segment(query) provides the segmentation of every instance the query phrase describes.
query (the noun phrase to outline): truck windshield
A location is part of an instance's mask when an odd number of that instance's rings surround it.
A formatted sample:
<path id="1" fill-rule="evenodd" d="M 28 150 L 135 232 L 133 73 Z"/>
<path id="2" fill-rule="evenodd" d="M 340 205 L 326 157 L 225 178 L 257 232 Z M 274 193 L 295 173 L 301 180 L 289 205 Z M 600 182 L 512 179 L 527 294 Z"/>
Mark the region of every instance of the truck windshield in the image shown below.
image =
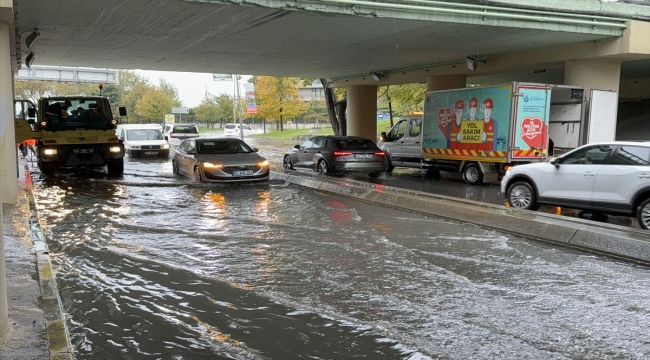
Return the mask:
<path id="1" fill-rule="evenodd" d="M 75 98 L 67 97 L 69 98 L 49 99 L 43 104 L 45 111 L 46 130 L 54 131 L 84 129 L 88 129 L 109 130 L 115 128 L 111 122 L 112 116 L 110 106 L 107 100 L 103 99 L 95 99 Z"/>

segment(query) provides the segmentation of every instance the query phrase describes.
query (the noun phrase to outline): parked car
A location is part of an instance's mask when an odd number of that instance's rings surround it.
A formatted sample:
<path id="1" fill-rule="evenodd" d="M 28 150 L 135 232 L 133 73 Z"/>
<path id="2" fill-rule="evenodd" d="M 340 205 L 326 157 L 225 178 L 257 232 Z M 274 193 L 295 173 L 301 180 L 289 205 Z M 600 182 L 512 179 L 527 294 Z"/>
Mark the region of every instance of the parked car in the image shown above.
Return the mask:
<path id="1" fill-rule="evenodd" d="M 372 178 L 376 177 L 387 168 L 389 164 L 384 152 L 377 147 L 375 143 L 366 138 L 354 136 L 333 136 L 316 136 L 309 139 L 285 153 L 283 160 L 283 168 L 288 170 L 293 169 L 310 169 L 324 175 L 335 173 L 365 173 Z"/>
<path id="2" fill-rule="evenodd" d="M 590 143 L 546 162 L 515 166 L 507 171 L 501 182 L 501 192 L 512 207 L 535 210 L 542 204 L 567 207 L 605 214 L 636 217 L 640 226 L 644 229 L 650 229 L 650 141 L 639 142 L 623 141 Z"/>
<path id="3" fill-rule="evenodd" d="M 224 135 L 227 137 L 240 137 L 243 128 L 243 132 L 244 136 L 248 136 L 256 133 L 255 132 L 249 125 L 242 124 L 230 123 L 231 124 L 226 124 L 224 128 Z"/>
<path id="4" fill-rule="evenodd" d="M 126 154 L 131 158 L 143 156 L 154 156 L 168 158 L 170 145 L 164 138 L 158 124 L 119 124 L 116 129 L 116 134 L 123 142 Z"/>
<path id="5" fill-rule="evenodd" d="M 197 138 L 185 140 L 175 149 L 172 161 L 172 167 L 175 175 L 182 175 L 191 177 L 200 182 L 230 182 L 253 181 L 268 181 L 270 174 L 270 165 L 268 161 L 257 153 L 258 149 L 249 147 L 246 143 L 238 139 L 222 138 Z"/>
<path id="6" fill-rule="evenodd" d="M 180 144 L 183 140 L 191 138 L 198 138 L 200 135 L 197 126 L 193 124 L 180 124 L 170 123 L 165 126 L 163 133 L 164 138 L 168 141 L 170 145 L 176 146 Z"/>

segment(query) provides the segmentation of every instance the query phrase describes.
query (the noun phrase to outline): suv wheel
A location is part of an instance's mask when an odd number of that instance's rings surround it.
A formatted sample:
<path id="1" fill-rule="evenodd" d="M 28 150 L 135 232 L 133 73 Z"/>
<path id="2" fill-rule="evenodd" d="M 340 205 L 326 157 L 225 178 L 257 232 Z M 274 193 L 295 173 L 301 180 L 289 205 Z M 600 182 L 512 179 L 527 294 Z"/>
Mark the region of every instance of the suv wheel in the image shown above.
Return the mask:
<path id="1" fill-rule="evenodd" d="M 648 230 L 650 230 L 650 198 L 644 200 L 638 208 L 636 216 L 639 224 L 641 228 Z"/>
<path id="2" fill-rule="evenodd" d="M 327 162 L 324 160 L 320 160 L 318 163 L 318 173 L 321 175 L 329 175 L 328 166 Z"/>
<path id="3" fill-rule="evenodd" d="M 293 168 L 292 162 L 290 157 L 289 156 L 285 156 L 283 160 L 283 168 L 286 170 L 292 170 Z"/>
<path id="4" fill-rule="evenodd" d="M 507 198 L 511 206 L 515 208 L 534 210 L 538 209 L 537 208 L 535 191 L 531 185 L 527 182 L 523 181 L 519 181 L 511 185 L 508 189 L 507 194 Z"/>

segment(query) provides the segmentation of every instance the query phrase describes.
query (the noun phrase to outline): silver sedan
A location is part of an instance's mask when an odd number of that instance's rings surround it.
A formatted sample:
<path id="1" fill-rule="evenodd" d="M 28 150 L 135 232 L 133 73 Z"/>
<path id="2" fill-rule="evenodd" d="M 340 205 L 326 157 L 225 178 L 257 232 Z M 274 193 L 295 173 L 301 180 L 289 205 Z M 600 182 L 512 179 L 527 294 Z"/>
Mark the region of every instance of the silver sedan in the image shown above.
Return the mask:
<path id="1" fill-rule="evenodd" d="M 254 181 L 268 181 L 270 174 L 269 162 L 257 153 L 258 149 L 249 147 L 246 143 L 238 139 L 226 138 L 196 138 L 183 141 L 175 150 L 172 160 L 173 174 L 188 176 L 200 182 L 231 182 Z"/>

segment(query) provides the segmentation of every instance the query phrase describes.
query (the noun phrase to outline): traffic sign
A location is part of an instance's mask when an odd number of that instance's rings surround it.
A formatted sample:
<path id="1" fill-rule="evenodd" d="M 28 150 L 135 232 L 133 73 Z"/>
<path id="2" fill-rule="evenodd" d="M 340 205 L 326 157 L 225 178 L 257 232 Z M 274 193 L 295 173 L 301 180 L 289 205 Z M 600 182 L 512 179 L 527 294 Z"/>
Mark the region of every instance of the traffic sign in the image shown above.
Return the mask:
<path id="1" fill-rule="evenodd" d="M 189 112 L 189 108 L 185 107 L 176 107 L 172 108 L 172 113 L 179 114 L 188 114 Z"/>
<path id="2" fill-rule="evenodd" d="M 213 81 L 232 81 L 232 74 L 213 74 Z"/>

